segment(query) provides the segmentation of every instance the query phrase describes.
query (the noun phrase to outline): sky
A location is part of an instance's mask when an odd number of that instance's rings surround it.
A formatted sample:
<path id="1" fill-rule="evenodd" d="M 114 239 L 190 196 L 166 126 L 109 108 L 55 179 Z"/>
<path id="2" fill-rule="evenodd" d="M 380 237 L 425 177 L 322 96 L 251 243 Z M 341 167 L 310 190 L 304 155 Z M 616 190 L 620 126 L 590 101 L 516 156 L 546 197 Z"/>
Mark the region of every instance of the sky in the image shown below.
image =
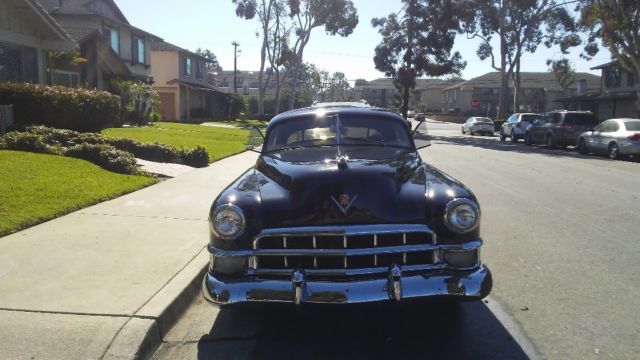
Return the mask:
<path id="1" fill-rule="evenodd" d="M 240 43 L 241 54 L 238 58 L 238 70 L 255 71 L 259 70 L 261 41 L 256 35 L 259 30 L 258 20 L 244 20 L 237 17 L 232 0 L 115 0 L 131 24 L 156 35 L 173 44 L 194 51 L 198 47 L 211 49 L 225 70 L 233 70 L 233 41 Z M 372 80 L 385 75 L 376 70 L 373 61 L 374 50 L 381 38 L 376 29 L 371 26 L 371 19 L 377 17 L 385 17 L 391 13 L 396 13 L 401 7 L 401 0 L 353 0 L 358 12 L 360 23 L 349 37 L 329 36 L 320 28 L 315 29 L 305 50 L 304 60 L 332 73 L 338 71 L 345 73 L 349 81 L 361 78 Z M 480 61 L 475 53 L 479 43 L 478 39 L 470 40 L 464 35 L 457 35 L 453 51 L 459 51 L 467 64 L 462 76 L 467 80 L 492 71 L 490 60 Z M 520 71 L 547 71 L 546 59 L 560 59 L 562 55 L 559 49 L 541 46 L 535 53 L 523 55 Z M 589 72 L 599 75 L 599 71 L 589 70 L 594 66 L 609 61 L 611 55 L 603 49 L 593 60 L 587 61 L 579 57 L 580 49 L 575 49 L 571 54 L 564 56 L 572 60 L 577 72 Z"/>

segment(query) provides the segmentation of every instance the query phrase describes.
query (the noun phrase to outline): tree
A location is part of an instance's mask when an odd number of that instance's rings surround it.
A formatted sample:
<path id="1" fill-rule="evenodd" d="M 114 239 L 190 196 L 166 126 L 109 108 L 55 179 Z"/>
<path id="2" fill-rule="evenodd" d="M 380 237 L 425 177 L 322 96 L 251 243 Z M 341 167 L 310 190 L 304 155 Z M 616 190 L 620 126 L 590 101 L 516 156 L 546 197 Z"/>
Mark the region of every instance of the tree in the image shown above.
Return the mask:
<path id="1" fill-rule="evenodd" d="M 329 81 L 328 93 L 330 101 L 349 101 L 349 93 L 350 85 L 344 73 L 340 72 L 334 72 L 331 77 Z"/>
<path id="2" fill-rule="evenodd" d="M 406 118 L 408 110 L 410 94 L 416 83 L 415 79 L 424 75 L 433 76 L 443 76 L 449 74 L 458 74 L 466 65 L 458 52 L 451 53 L 456 34 L 460 29 L 460 15 L 464 13 L 454 0 L 402 0 L 404 7 L 398 14 L 391 14 L 386 18 L 376 18 L 372 20 L 372 24 L 382 36 L 381 42 L 375 49 L 374 61 L 376 69 L 382 71 L 386 76 L 394 78 L 394 83 L 399 91 L 400 106 L 402 115 Z"/>
<path id="3" fill-rule="evenodd" d="M 288 0 L 290 16 L 294 23 L 295 42 L 292 48 L 293 60 L 293 65 L 291 69 L 293 78 L 289 108 L 293 110 L 297 86 L 299 81 L 299 73 L 303 60 L 304 50 L 310 39 L 313 30 L 320 27 L 324 27 L 325 32 L 329 35 L 333 36 L 338 35 L 345 37 L 350 35 L 359 22 L 356 8 L 351 0 Z"/>
<path id="4" fill-rule="evenodd" d="M 599 52 L 598 39 L 611 53 L 613 58 L 621 68 L 633 75 L 635 80 L 634 84 L 636 95 L 636 109 L 640 117 L 640 7 L 637 0 L 581 0 L 580 9 L 580 25 L 590 33 L 585 48 L 584 57 L 590 58 Z"/>
<path id="5" fill-rule="evenodd" d="M 569 60 L 565 58 L 558 60 L 547 60 L 547 64 L 549 67 L 549 71 L 553 73 L 554 77 L 563 90 L 563 95 L 565 95 L 568 88 L 575 83 L 576 77 L 575 70 L 573 66 Z"/>
<path id="6" fill-rule="evenodd" d="M 286 21 L 288 17 L 287 6 L 284 0 L 279 0 L 274 4 L 273 23 L 269 35 L 269 42 L 267 48 L 267 56 L 270 66 L 268 70 L 269 78 L 267 85 L 273 76 L 275 87 L 275 105 L 274 110 L 275 114 L 279 114 L 280 105 L 280 101 L 282 89 L 286 82 L 288 77 L 288 71 L 293 58 L 293 53 L 289 46 L 289 39 L 293 26 Z"/>
<path id="7" fill-rule="evenodd" d="M 466 7 L 474 9 L 472 14 L 467 16 L 467 21 L 465 25 L 468 38 L 480 38 L 482 41 L 477 51 L 478 56 L 482 60 L 490 58 L 492 67 L 501 73 L 501 86 L 498 109 L 498 118 L 504 118 L 508 105 L 508 80 L 512 80 L 514 87 L 514 94 L 513 105 L 516 112 L 519 104 L 520 72 L 521 57 L 524 53 L 533 52 L 542 44 L 549 48 L 555 45 L 559 45 L 562 52 L 566 53 L 569 48 L 580 44 L 580 39 L 576 32 L 576 24 L 567 7 L 569 4 L 576 3 L 578 0 L 474 0 Z M 500 43 L 498 53 L 494 51 L 491 41 L 494 36 L 498 37 Z M 500 63 L 496 66 L 496 56 Z"/>
<path id="8" fill-rule="evenodd" d="M 367 80 L 366 79 L 358 78 L 360 79 L 356 79 L 354 83 L 354 86 L 362 86 L 366 84 L 367 84 Z"/>
<path id="9" fill-rule="evenodd" d="M 262 37 L 262 42 L 260 54 L 260 66 L 258 78 L 259 88 L 258 108 L 259 116 L 264 116 L 264 100 L 267 84 L 264 80 L 264 76 L 267 58 L 267 49 L 269 45 L 270 33 L 272 23 L 274 14 L 274 10 L 277 0 L 231 0 L 236 6 L 236 16 L 249 20 L 257 16 L 261 26 L 260 33 L 255 34 Z"/>
<path id="10" fill-rule="evenodd" d="M 197 48 L 195 52 L 197 54 L 209 60 L 210 61 L 206 63 L 206 69 L 207 73 L 212 73 L 217 71 L 221 71 L 222 69 L 219 64 L 218 60 L 216 56 L 211 50 L 207 49 Z"/>

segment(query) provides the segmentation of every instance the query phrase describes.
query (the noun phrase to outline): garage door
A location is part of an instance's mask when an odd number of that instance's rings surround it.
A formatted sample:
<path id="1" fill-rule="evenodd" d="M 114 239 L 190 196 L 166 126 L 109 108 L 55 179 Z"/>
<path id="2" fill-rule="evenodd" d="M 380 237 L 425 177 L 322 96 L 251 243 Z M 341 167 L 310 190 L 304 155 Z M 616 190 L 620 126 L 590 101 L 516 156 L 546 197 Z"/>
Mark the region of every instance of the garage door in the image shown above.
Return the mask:
<path id="1" fill-rule="evenodd" d="M 175 93 L 158 93 L 161 103 L 161 112 L 162 120 L 176 120 L 175 101 Z"/>

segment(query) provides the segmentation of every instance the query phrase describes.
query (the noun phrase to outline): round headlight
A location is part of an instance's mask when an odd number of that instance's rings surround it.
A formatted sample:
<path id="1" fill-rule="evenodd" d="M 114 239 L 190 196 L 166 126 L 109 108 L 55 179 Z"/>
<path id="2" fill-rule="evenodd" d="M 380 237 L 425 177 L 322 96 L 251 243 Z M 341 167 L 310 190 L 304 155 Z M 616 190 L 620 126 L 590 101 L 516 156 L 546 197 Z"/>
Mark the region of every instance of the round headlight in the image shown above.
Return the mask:
<path id="1" fill-rule="evenodd" d="M 450 201 L 447 205 L 444 218 L 446 226 L 451 230 L 457 233 L 466 233 L 475 229 L 479 222 L 480 216 L 480 212 L 478 206 L 474 201 L 467 199 L 461 199 L 463 198 Z"/>
<path id="2" fill-rule="evenodd" d="M 245 219 L 242 210 L 237 206 L 230 204 L 225 204 L 217 207 L 214 211 L 211 219 L 214 232 L 221 238 L 230 240 L 238 237 L 243 233 L 245 226 Z"/>

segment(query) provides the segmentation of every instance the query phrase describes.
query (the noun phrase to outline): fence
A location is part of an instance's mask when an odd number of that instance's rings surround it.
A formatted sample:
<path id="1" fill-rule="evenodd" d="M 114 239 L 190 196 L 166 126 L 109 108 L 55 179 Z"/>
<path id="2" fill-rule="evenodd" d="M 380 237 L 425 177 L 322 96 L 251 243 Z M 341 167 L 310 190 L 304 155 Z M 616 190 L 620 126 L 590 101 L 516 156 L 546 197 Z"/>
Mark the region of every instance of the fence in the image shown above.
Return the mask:
<path id="1" fill-rule="evenodd" d="M 13 124 L 13 105 L 0 105 L 0 135 L 4 135 L 7 131 Z"/>

